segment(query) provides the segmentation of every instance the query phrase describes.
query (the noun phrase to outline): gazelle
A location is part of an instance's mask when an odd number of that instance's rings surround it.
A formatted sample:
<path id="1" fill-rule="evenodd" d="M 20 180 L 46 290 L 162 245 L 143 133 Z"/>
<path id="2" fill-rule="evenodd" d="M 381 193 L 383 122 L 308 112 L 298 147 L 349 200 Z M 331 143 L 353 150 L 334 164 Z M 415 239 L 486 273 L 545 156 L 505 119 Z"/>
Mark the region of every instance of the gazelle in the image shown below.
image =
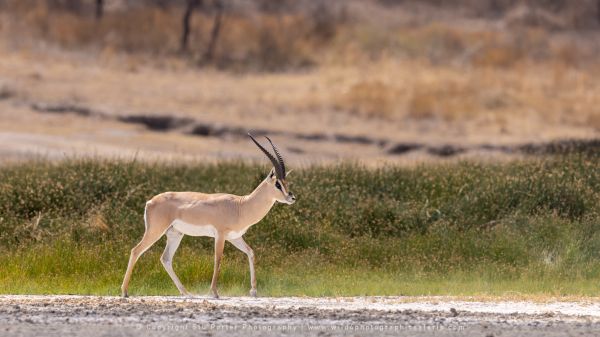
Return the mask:
<path id="1" fill-rule="evenodd" d="M 269 138 L 265 136 L 273 148 L 275 157 L 256 141 L 252 135 L 248 134 L 252 140 L 268 158 L 274 166 L 268 175 L 251 194 L 243 196 L 222 193 L 208 194 L 193 192 L 166 192 L 155 196 L 146 203 L 144 216 L 145 224 L 145 232 L 140 242 L 132 249 L 128 265 L 121 288 L 123 297 L 128 297 L 128 286 L 134 266 L 140 256 L 165 234 L 168 240 L 160 261 L 182 295 L 191 296 L 184 287 L 172 268 L 172 259 L 184 235 L 213 237 L 215 241 L 214 256 L 214 267 L 211 285 L 212 295 L 218 299 L 217 282 L 225 241 L 229 241 L 248 256 L 250 269 L 251 285 L 250 296 L 256 296 L 256 281 L 254 265 L 254 253 L 242 237 L 249 228 L 261 220 L 269 211 L 276 201 L 291 205 L 297 200 L 286 184 L 286 171 L 283 159 L 275 146 Z"/>

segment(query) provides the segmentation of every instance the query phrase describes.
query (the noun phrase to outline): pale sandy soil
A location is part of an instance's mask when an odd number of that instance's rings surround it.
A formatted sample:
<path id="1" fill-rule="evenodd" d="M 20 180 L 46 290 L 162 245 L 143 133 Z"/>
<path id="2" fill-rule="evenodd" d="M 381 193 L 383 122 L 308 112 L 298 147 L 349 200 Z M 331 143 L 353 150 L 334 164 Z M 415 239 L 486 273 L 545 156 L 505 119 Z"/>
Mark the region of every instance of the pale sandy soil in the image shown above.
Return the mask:
<path id="1" fill-rule="evenodd" d="M 158 296 L 129 298 L 86 296 L 63 296 L 2 295 L 0 299 L 0 329 L 10 336 L 59 335 L 103 336 L 108 335 L 131 336 L 182 336 L 212 335 L 221 336 L 271 335 L 312 336 L 368 335 L 377 336 L 410 335 L 461 336 L 563 336 L 567 335 L 592 336 L 600 329 L 600 304 L 596 301 L 582 299 L 569 302 L 485 301 L 468 301 L 442 297 L 365 297 L 343 298 L 253 298 L 243 297 L 219 299 L 166 297 Z"/>

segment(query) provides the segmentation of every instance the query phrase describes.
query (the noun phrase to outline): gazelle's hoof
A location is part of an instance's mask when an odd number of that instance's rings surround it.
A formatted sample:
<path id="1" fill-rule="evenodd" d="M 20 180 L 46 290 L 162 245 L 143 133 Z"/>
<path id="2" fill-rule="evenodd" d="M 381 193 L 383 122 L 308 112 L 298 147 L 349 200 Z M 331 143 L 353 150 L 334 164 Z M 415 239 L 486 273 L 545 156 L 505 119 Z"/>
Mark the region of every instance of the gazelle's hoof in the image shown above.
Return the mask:
<path id="1" fill-rule="evenodd" d="M 257 297 L 257 290 L 255 289 L 251 289 L 249 295 L 252 297 Z"/>
<path id="2" fill-rule="evenodd" d="M 128 298 L 129 297 L 127 292 L 125 291 L 124 290 L 121 294 L 121 297 L 126 298 Z"/>
<path id="3" fill-rule="evenodd" d="M 219 299 L 219 295 L 216 289 L 212 289 L 210 295 L 211 297 L 215 299 Z"/>

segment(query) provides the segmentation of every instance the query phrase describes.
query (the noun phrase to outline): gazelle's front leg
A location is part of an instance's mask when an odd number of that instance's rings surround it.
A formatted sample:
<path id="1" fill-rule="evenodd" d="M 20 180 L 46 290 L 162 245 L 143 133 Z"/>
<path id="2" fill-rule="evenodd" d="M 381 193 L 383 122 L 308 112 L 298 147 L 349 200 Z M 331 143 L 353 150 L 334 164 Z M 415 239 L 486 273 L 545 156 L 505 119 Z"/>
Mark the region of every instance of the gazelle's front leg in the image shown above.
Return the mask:
<path id="1" fill-rule="evenodd" d="M 249 245 L 244 241 L 242 237 L 233 240 L 229 240 L 233 245 L 248 256 L 250 271 L 251 285 L 250 296 L 257 297 L 256 282 L 254 263 L 255 261 L 253 251 Z"/>
<path id="2" fill-rule="evenodd" d="M 217 233 L 215 240 L 215 247 L 214 268 L 213 275 L 211 285 L 211 289 L 212 293 L 215 298 L 219 298 L 217 287 L 217 282 L 220 269 L 220 265 L 223 253 L 225 237 L 224 234 Z"/>

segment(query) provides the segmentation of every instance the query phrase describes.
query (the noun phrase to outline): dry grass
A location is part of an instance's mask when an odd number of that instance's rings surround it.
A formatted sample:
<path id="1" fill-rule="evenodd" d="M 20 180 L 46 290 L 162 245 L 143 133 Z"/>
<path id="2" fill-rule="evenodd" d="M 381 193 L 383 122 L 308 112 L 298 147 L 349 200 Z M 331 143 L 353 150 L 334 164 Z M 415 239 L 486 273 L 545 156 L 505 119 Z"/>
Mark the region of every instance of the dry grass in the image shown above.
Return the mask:
<path id="1" fill-rule="evenodd" d="M 88 17 L 65 11 L 52 11 L 48 8 L 47 3 L 42 1 L 35 4 L 22 13 L 24 19 L 17 22 L 10 22 L 16 27 L 12 29 L 26 28 L 23 32 L 33 38 L 40 38 L 68 49 L 95 46 L 109 50 L 113 49 L 128 52 L 135 52 L 144 51 L 154 53 L 162 53 L 175 50 L 178 40 L 172 38 L 178 34 L 180 25 L 179 18 L 156 8 L 140 8 L 125 12 L 117 12 L 107 16 L 100 21 L 96 21 Z"/>
<path id="2" fill-rule="evenodd" d="M 9 34 L 4 36 L 17 44 L 22 44 L 24 39 L 41 40 L 68 49 L 101 50 L 103 54 L 124 53 L 138 53 L 162 56 L 179 54 L 183 7 L 171 6 L 164 8 L 152 6 L 134 6 L 125 10 L 107 12 L 101 20 L 96 20 L 89 14 L 52 7 L 45 1 L 8 1 L 7 10 L 13 14 L 3 17 L 7 22 L 6 27 L 0 27 Z M 317 8 L 312 11 L 282 13 L 248 13 L 237 9 L 226 12 L 214 60 L 210 60 L 210 65 L 235 71 L 242 70 L 276 71 L 306 67 L 314 64 L 314 56 L 322 45 L 336 35 L 337 15 L 327 10 L 317 12 Z M 184 55 L 196 64 L 203 63 L 215 15 L 209 10 L 194 12 L 191 20 L 189 50 Z"/>
<path id="3" fill-rule="evenodd" d="M 421 83 L 416 85 L 408 103 L 407 114 L 410 118 L 421 119 L 433 118 L 438 117 L 447 120 L 462 119 L 467 118 L 475 114 L 476 104 L 472 96 L 473 92 L 470 88 L 460 84 L 451 82 L 442 87 L 435 85 Z"/>
<path id="4" fill-rule="evenodd" d="M 336 109 L 349 111 L 365 115 L 369 117 L 391 117 L 395 114 L 399 103 L 397 99 L 399 94 L 398 89 L 379 80 L 373 81 L 365 81 L 354 84 L 337 99 L 334 100 L 333 104 Z"/>
<path id="5" fill-rule="evenodd" d="M 350 9 L 349 20 L 341 20 L 324 28 L 304 12 L 264 13 L 254 16 L 232 11 L 226 14 L 213 69 L 198 68 L 212 23 L 211 13 L 195 13 L 188 56 L 177 54 L 181 7 L 165 11 L 151 6 L 107 13 L 102 21 L 97 22 L 84 15 L 63 11 L 51 11 L 40 2 L 31 8 L 15 7 L 15 11 L 24 14 L 22 22 L 3 20 L 0 29 L 4 48 L 0 65 L 8 91 L 4 96 L 44 102 L 71 102 L 112 112 L 168 112 L 202 119 L 209 122 L 272 128 L 272 117 L 277 116 L 281 122 L 275 128 L 295 130 L 301 124 L 307 133 L 323 131 L 371 135 L 375 130 L 383 137 L 394 139 L 402 132 L 404 141 L 414 136 L 447 141 L 459 130 L 479 141 L 492 137 L 513 137 L 515 141 L 534 141 L 538 138 L 594 136 L 600 128 L 600 64 L 596 56 L 600 49 L 595 32 L 557 31 L 538 25 L 507 26 L 505 20 L 494 21 L 456 17 L 433 20 L 402 11 L 401 7 L 384 8 L 389 15 L 366 21 Z M 62 50 L 76 50 L 79 55 L 93 55 L 100 49 L 100 57 L 83 59 Z M 48 55 L 47 49 L 60 51 Z M 277 71 L 269 73 L 255 70 Z"/>
<path id="6" fill-rule="evenodd" d="M 491 117 L 495 119 L 511 119 L 516 125 L 527 116 L 538 118 L 545 124 L 556 124 L 565 123 L 578 126 L 589 125 L 597 127 L 599 117 L 597 107 L 600 102 L 600 81 L 595 79 L 597 73 L 593 68 L 579 69 L 557 61 L 536 63 L 532 61 L 522 61 L 509 68 L 503 67 L 452 67 L 427 63 L 407 61 L 382 61 L 371 67 L 367 80 L 349 75 L 345 90 L 332 96 L 332 106 L 339 109 L 382 118 L 426 120 L 431 119 L 455 122 L 467 122 L 471 120 L 485 120 Z"/>
<path id="7" fill-rule="evenodd" d="M 585 38 L 575 33 L 556 33 L 537 27 L 498 28 L 481 22 L 446 23 L 403 26 L 386 31 L 360 26 L 341 33 L 337 41 L 345 46 L 342 64 L 361 67 L 362 73 L 349 72 L 343 89 L 332 94 L 331 102 L 334 108 L 371 117 L 390 119 L 436 120 L 448 122 L 473 121 L 484 122 L 497 121 L 505 129 L 507 119 L 518 125 L 523 118 L 537 120 L 541 123 L 596 126 L 599 82 L 594 79 L 600 65 L 596 58 L 598 45 L 584 43 Z M 327 65 L 335 66 L 336 60 L 330 61 Z"/>
<path id="8" fill-rule="evenodd" d="M 600 131 L 600 113 L 599 111 L 595 111 L 587 115 L 587 120 L 585 121 L 585 125 L 586 124 L 596 129 L 596 130 Z"/>

